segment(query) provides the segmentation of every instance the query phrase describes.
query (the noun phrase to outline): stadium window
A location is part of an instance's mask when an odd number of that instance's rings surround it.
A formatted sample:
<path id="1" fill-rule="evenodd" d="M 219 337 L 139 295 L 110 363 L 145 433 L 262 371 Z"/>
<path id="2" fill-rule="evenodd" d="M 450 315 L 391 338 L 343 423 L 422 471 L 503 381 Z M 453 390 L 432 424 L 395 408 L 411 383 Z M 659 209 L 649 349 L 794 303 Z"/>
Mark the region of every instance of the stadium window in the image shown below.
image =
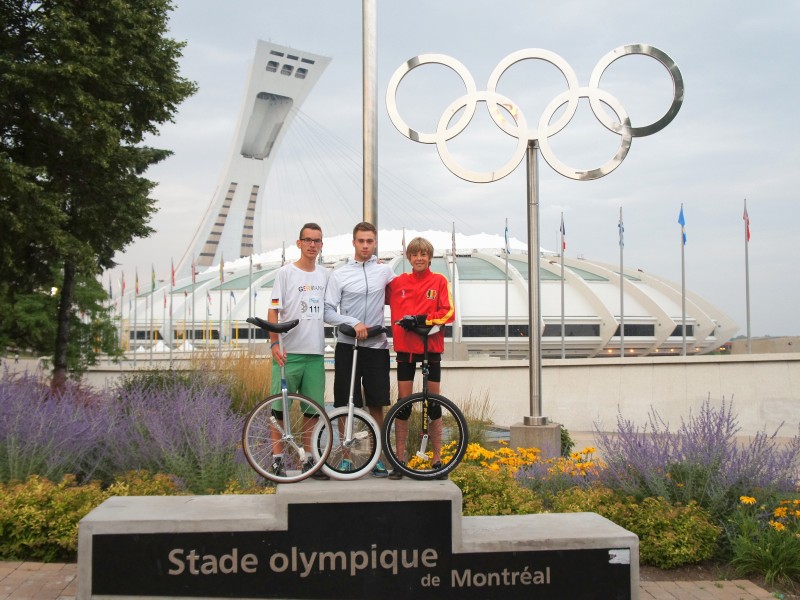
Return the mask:
<path id="1" fill-rule="evenodd" d="M 293 71 L 293 66 L 286 64 L 285 63 L 282 67 L 281 71 L 281 75 L 290 76 L 292 76 L 291 75 Z"/>
<path id="2" fill-rule="evenodd" d="M 307 69 L 303 68 L 298 68 L 295 73 L 295 77 L 299 79 L 305 79 L 307 75 Z"/>
<path id="3" fill-rule="evenodd" d="M 675 337 L 683 337 L 682 329 L 682 325 L 677 325 L 670 336 Z M 693 325 L 686 325 L 686 336 L 693 336 L 694 334 L 693 329 Z"/>
<path id="4" fill-rule="evenodd" d="M 625 336 L 634 337 L 654 337 L 655 333 L 655 326 L 651 324 L 643 324 L 625 323 Z M 621 326 L 618 326 L 615 332 L 614 336 L 619 337 Z"/>
<path id="5" fill-rule="evenodd" d="M 600 326 L 596 324 L 565 324 L 565 337 L 598 337 L 600 334 Z M 546 324 L 542 336 L 545 337 L 561 337 L 561 324 Z"/>
<path id="6" fill-rule="evenodd" d="M 277 72 L 278 66 L 278 62 L 274 61 L 268 61 L 266 68 L 267 72 Z"/>

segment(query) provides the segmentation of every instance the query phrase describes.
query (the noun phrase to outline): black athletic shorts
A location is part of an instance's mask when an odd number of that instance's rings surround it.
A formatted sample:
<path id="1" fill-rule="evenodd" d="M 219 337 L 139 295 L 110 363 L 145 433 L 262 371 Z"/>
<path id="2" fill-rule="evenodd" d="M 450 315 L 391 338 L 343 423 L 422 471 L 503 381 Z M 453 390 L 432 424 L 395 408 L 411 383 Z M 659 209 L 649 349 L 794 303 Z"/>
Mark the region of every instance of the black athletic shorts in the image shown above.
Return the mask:
<path id="1" fill-rule="evenodd" d="M 355 383 L 353 392 L 354 406 L 363 407 L 362 390 L 363 385 L 366 398 L 366 407 L 382 407 L 390 405 L 390 358 L 388 349 L 379 349 L 359 347 L 358 351 Z M 335 349 L 334 407 L 347 406 L 349 400 L 354 346 L 346 343 L 338 342 Z"/>
<path id="2" fill-rule="evenodd" d="M 416 368 L 416 363 L 421 363 L 423 358 L 422 354 L 412 354 L 405 352 L 398 352 L 396 356 L 397 370 L 397 377 L 398 381 L 413 381 Z M 441 382 L 441 353 L 429 353 L 429 373 L 428 380 L 434 382 Z"/>

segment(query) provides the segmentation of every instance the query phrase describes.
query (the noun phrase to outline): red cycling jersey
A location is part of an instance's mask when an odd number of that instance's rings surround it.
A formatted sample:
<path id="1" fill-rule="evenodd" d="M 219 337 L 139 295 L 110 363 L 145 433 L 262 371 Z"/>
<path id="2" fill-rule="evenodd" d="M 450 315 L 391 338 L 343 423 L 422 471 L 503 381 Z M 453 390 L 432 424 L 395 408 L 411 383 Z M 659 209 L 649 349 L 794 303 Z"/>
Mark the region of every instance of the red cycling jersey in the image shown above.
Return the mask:
<path id="1" fill-rule="evenodd" d="M 440 331 L 428 337 L 428 352 L 442 353 L 444 349 L 444 324 L 454 321 L 455 313 L 451 289 L 448 281 L 443 275 L 433 272 L 428 268 L 424 273 L 405 273 L 392 280 L 386 289 L 386 300 L 390 306 L 394 352 L 406 352 L 420 355 L 423 351 L 422 339 L 415 333 L 406 331 L 403 327 L 393 324 L 407 315 L 426 315 L 426 325 L 441 325 Z"/>

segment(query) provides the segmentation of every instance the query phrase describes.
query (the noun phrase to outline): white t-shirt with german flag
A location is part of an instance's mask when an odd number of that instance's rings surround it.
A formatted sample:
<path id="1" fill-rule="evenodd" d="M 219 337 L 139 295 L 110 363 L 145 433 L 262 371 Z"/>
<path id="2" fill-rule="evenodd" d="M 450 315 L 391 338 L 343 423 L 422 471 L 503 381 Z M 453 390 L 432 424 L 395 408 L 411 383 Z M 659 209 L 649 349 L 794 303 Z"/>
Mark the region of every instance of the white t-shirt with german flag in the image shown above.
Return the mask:
<path id="1" fill-rule="evenodd" d="M 324 295 L 329 273 L 327 268 L 315 264 L 315 270 L 310 272 L 300 269 L 292 263 L 279 268 L 273 284 L 270 309 L 279 310 L 279 321 L 283 322 L 299 318 L 300 323 L 294 328 L 283 336 L 283 349 L 288 354 L 323 354 L 325 345 L 323 316 L 324 312 Z"/>

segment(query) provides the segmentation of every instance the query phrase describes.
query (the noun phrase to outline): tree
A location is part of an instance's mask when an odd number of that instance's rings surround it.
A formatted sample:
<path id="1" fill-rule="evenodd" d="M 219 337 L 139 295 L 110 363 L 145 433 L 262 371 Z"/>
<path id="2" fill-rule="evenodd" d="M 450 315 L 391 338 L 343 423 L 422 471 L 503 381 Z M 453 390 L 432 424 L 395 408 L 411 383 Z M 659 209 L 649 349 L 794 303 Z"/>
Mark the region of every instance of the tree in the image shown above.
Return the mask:
<path id="1" fill-rule="evenodd" d="M 146 134 L 157 134 L 159 125 L 171 120 L 179 104 L 196 90 L 195 84 L 179 76 L 178 61 L 184 44 L 167 37 L 168 14 L 173 8 L 170 0 L 105 0 L 96 3 L 83 0 L 0 0 L 0 254 L 0 281 L 15 284 L 0 286 L 7 303 L 13 305 L 19 295 L 58 288 L 53 385 L 60 386 L 68 375 L 70 326 L 76 312 L 75 300 L 76 282 L 114 266 L 113 256 L 138 237 L 147 237 L 152 231 L 148 224 L 155 210 L 155 200 L 148 197 L 155 184 L 143 176 L 148 167 L 166 158 L 171 152 L 143 145 Z M 59 274 L 60 286 L 52 281 L 54 271 Z"/>
<path id="2" fill-rule="evenodd" d="M 107 294 L 94 275 L 76 278 L 74 301 L 75 310 L 70 316 L 70 335 L 67 356 L 70 372 L 82 373 L 87 366 L 97 363 L 100 353 L 116 357 L 121 354 Z M 31 352 L 38 356 L 52 354 L 53 341 L 56 337 L 57 323 L 54 317 L 57 313 L 58 305 L 57 289 L 53 287 L 29 293 L 16 293 L 14 303 L 0 306 L 0 347 L 12 347 L 16 350 Z M 53 274 L 53 282 L 62 280 L 61 272 Z M 8 295 L 0 289 L 0 296 Z"/>

